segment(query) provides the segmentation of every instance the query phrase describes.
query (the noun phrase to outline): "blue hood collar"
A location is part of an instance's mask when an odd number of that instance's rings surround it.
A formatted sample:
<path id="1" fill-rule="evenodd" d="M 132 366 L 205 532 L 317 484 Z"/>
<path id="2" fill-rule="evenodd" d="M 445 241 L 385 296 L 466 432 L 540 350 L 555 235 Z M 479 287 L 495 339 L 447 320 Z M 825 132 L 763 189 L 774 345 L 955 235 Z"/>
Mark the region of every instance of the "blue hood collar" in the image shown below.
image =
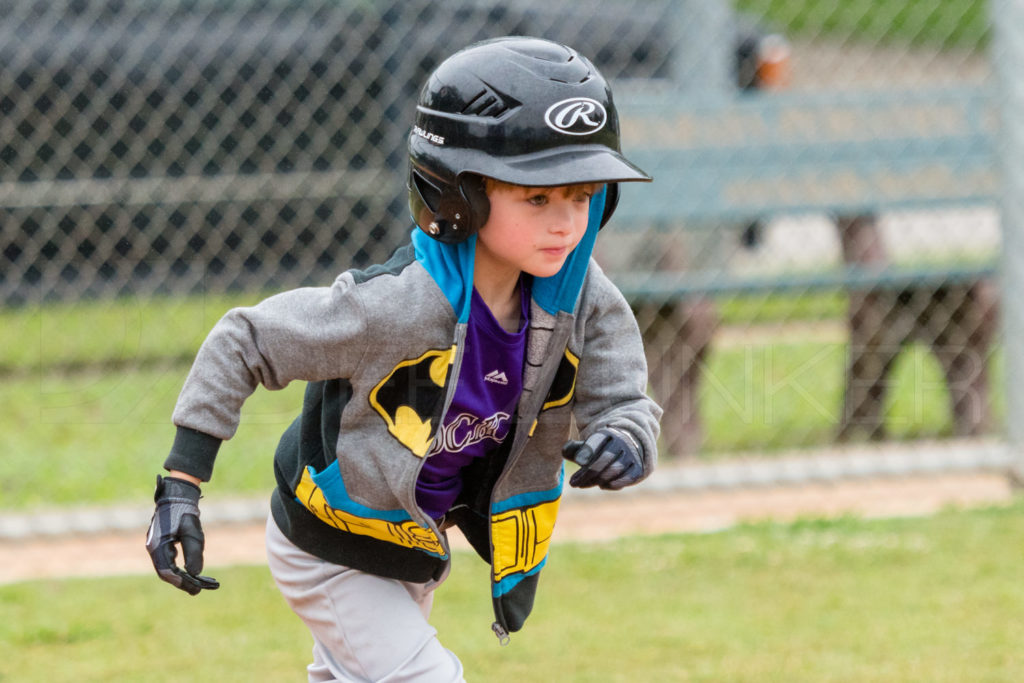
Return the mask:
<path id="1" fill-rule="evenodd" d="M 411 235 L 416 257 L 443 291 L 460 323 L 468 321 L 472 294 L 476 235 L 459 244 L 444 244 L 432 238 L 416 227 Z M 587 230 L 582 240 L 568 257 L 558 273 L 547 278 L 534 278 L 532 289 L 533 299 L 548 313 L 555 315 L 562 311 L 573 313 L 588 267 L 603 214 L 607 190 L 605 186 L 590 202 Z"/>

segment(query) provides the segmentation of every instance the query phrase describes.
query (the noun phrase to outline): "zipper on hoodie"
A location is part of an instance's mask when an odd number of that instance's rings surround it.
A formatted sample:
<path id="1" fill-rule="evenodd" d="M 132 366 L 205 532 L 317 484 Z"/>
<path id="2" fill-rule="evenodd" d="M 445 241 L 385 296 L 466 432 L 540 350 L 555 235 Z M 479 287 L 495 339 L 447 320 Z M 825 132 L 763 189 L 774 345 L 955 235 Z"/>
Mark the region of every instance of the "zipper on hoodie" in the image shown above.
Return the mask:
<path id="1" fill-rule="evenodd" d="M 499 643 L 502 647 L 507 646 L 510 642 L 510 635 L 506 629 L 496 620 L 492 625 L 492 629 L 499 641 Z"/>
<path id="2" fill-rule="evenodd" d="M 512 435 L 513 443 L 510 449 L 509 455 L 501 472 L 495 481 L 490 493 L 487 512 L 488 518 L 487 522 L 488 538 L 491 549 L 491 558 L 490 577 L 493 609 L 496 621 L 492 623 L 491 629 L 498 639 L 501 646 L 507 646 L 510 641 L 510 635 L 500 602 L 501 598 L 494 596 L 494 587 L 497 583 L 494 578 L 494 560 L 493 555 L 494 549 L 492 512 L 494 505 L 494 492 L 508 473 L 512 466 L 525 449 L 525 444 L 532 429 L 532 424 L 537 417 L 535 413 L 528 428 L 524 428 L 524 422 L 518 414 L 516 421 L 517 431 Z"/>
<path id="3" fill-rule="evenodd" d="M 502 646 L 509 645 L 510 636 L 500 603 L 500 598 L 493 596 L 495 586 L 493 560 L 493 525 L 491 519 L 494 502 L 494 492 L 500 485 L 521 455 L 525 450 L 525 444 L 530 438 L 540 414 L 540 408 L 561 360 L 560 356 L 554 362 L 549 355 L 542 375 L 530 398 L 530 405 L 520 407 L 524 408 L 523 413 L 517 413 L 517 428 L 508 458 L 501 473 L 496 479 L 491 491 L 488 506 L 488 537 L 492 552 L 491 571 L 492 602 L 496 620 L 491 627 Z M 527 427 L 527 421 L 522 419 L 524 414 L 530 418 Z M 544 391 L 539 391 L 539 387 L 544 387 Z M 562 341 L 568 341 L 566 336 Z"/>

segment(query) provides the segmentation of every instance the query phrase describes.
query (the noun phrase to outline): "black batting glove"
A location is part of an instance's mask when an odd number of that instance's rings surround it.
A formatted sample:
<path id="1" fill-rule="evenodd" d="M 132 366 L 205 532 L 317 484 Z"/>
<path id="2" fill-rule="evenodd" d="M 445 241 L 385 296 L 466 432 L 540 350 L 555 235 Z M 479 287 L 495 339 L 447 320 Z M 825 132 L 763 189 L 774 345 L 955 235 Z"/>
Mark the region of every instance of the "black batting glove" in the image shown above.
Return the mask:
<path id="1" fill-rule="evenodd" d="M 204 535 L 200 524 L 198 503 L 201 489 L 193 483 L 172 477 L 162 477 L 158 475 L 155 496 L 156 508 L 149 528 L 146 545 L 156 571 L 161 579 L 192 595 L 198 595 L 203 589 L 212 590 L 218 588 L 220 583 L 211 577 L 199 575 L 203 568 Z M 184 570 L 175 564 L 178 543 L 180 543 L 184 560 Z"/>
<path id="2" fill-rule="evenodd" d="M 632 437 L 624 432 L 609 428 L 604 428 L 596 432 L 584 441 L 569 441 L 563 446 L 562 453 L 564 457 L 577 463 L 581 468 L 570 477 L 570 485 L 577 488 L 586 488 L 596 486 L 608 490 L 617 490 L 638 482 L 643 476 L 643 467 L 639 446 Z"/>

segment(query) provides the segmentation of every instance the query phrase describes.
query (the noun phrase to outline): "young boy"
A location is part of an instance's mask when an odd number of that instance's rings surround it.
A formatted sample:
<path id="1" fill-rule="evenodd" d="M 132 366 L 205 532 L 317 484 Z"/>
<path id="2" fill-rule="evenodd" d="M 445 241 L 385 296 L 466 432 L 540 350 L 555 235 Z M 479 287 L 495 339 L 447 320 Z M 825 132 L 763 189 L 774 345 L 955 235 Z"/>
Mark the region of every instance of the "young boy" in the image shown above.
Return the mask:
<path id="1" fill-rule="evenodd" d="M 269 567 L 284 597 L 313 633 L 314 655 L 309 680 L 462 680 L 462 664 L 439 641 L 428 620 L 433 592 L 449 573 L 448 529 L 456 525 L 491 568 L 494 632 L 504 641 L 530 613 L 563 489 L 564 456 L 580 465 L 569 485 L 618 489 L 644 479 L 654 467 L 660 410 L 645 394 L 647 375 L 638 328 L 623 297 L 590 258 L 596 234 L 614 210 L 619 182 L 651 180 L 620 154 L 617 114 L 607 84 L 590 62 L 566 46 L 531 38 L 505 38 L 474 44 L 441 63 L 422 90 L 410 139 L 410 207 L 416 223 L 410 241 L 381 266 L 343 273 L 331 287 L 298 289 L 225 314 L 201 347 L 173 414 L 178 433 L 159 482 L 147 547 L 160 577 L 193 595 L 219 584 L 201 573 L 203 540 L 198 511 L 199 484 L 210 479 L 218 445 L 235 433 L 242 403 L 260 384 L 278 390 L 293 380 L 308 381 L 302 413 L 283 435 L 273 460 L 277 482 L 267 533 Z M 185 569 L 175 566 L 175 542 L 182 545 Z M 570 440 L 574 419 L 582 440 Z"/>

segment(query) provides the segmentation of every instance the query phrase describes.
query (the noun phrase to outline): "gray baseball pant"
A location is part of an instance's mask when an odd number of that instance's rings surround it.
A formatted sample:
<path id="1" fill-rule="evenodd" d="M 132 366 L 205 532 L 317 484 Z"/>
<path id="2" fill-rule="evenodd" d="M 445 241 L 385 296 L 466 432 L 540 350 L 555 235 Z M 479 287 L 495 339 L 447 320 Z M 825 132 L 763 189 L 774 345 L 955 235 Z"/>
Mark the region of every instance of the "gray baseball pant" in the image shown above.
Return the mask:
<path id="1" fill-rule="evenodd" d="M 347 682 L 401 682 L 446 683 L 463 681 L 463 667 L 455 654 L 443 647 L 438 639 L 436 630 L 428 622 L 434 591 L 444 579 L 423 584 L 388 579 L 324 561 L 300 549 L 287 539 L 271 517 L 267 524 L 266 541 L 269 568 L 276 584 L 291 608 L 306 624 L 313 636 L 313 662 L 307 668 L 309 682 L 343 681 Z"/>

